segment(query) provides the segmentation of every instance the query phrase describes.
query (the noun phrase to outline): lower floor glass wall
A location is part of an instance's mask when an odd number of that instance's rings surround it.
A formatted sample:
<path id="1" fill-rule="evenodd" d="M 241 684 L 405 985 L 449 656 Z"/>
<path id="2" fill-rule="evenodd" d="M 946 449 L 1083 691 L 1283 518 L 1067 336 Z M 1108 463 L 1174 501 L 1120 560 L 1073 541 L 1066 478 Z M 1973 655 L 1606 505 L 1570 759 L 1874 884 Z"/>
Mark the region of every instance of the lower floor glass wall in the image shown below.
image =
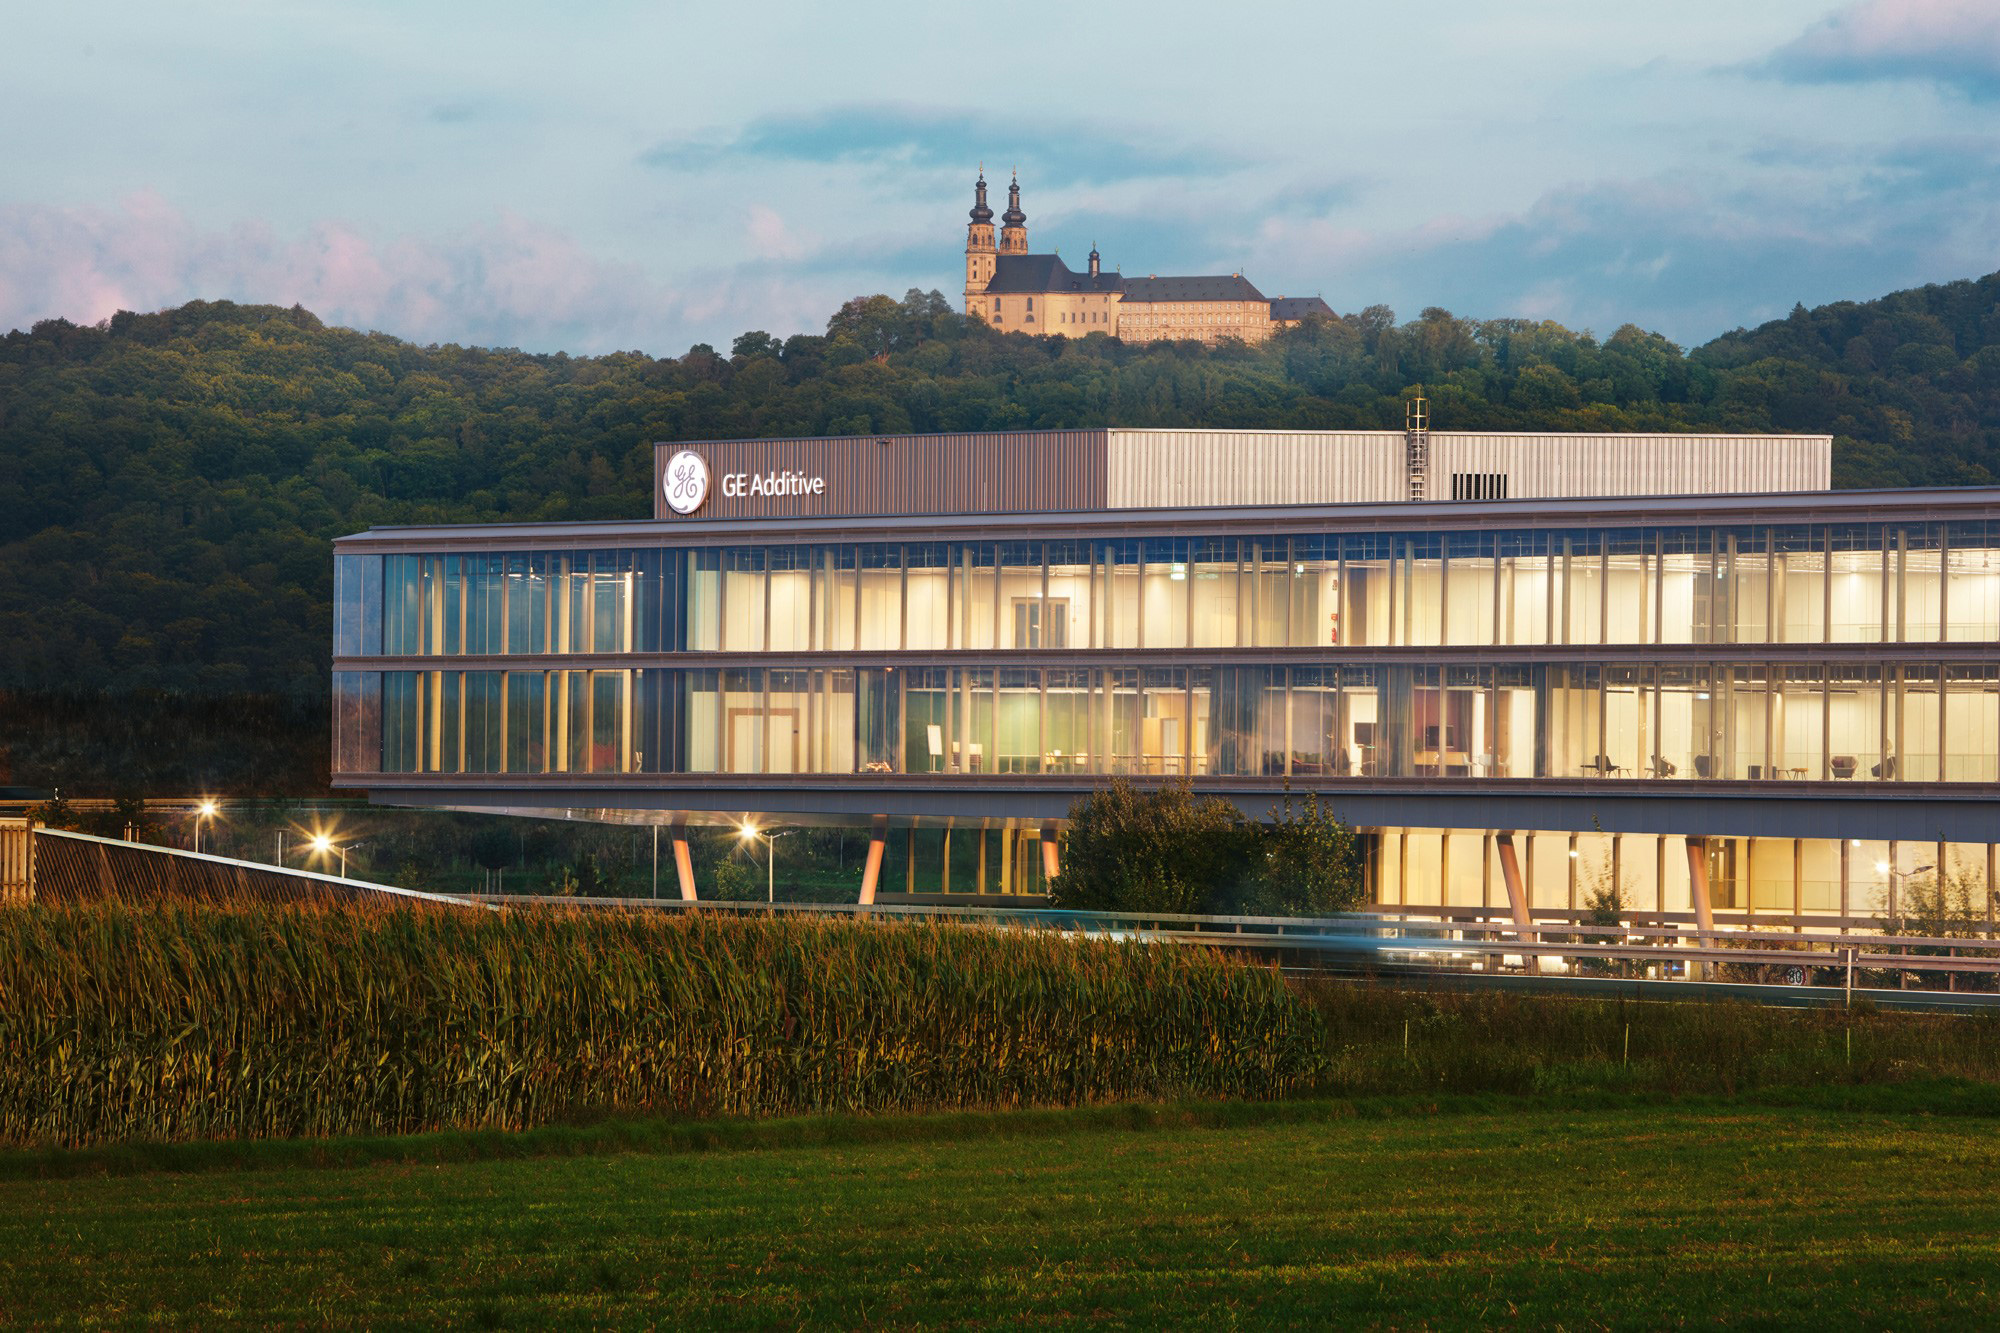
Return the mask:
<path id="1" fill-rule="evenodd" d="M 335 672 L 336 772 L 591 773 L 746 773 L 1131 774 L 1176 776 L 1683 779 L 1994 782 L 2000 779 L 2000 667 L 1929 662 L 1884 665 L 1673 665 L 964 667 Z"/>
<path id="2" fill-rule="evenodd" d="M 1694 907 L 1690 838 L 1678 835 L 1389 829 L 1368 839 L 1371 898 L 1382 907 L 1424 909 L 1489 908 L 1504 914 L 1510 906 L 1501 853 L 1502 839 L 1510 839 L 1531 909 L 1551 913 L 1691 913 Z M 1969 916 L 1974 924 L 1993 922 L 1998 879 L 1993 844 L 1797 838 L 1694 838 L 1694 858 L 1707 878 L 1713 911 L 1781 919 L 1842 917 L 1864 922 L 1902 917 Z"/>

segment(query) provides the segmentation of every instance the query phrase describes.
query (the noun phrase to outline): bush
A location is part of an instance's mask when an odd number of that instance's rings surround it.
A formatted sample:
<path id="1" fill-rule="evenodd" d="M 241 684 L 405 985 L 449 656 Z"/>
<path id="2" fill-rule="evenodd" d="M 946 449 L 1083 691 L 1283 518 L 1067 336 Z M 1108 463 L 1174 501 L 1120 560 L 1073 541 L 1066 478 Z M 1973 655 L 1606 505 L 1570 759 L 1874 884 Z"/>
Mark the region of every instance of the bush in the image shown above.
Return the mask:
<path id="1" fill-rule="evenodd" d="M 1360 844 L 1352 829 L 1329 812 L 1314 794 L 1296 803 L 1289 794 L 1264 825 L 1245 819 L 1233 804 L 1218 796 L 1197 798 L 1185 780 L 1144 792 L 1119 779 L 1073 805 L 1061 855 L 1061 874 L 1049 885 L 1052 904 L 1067 909 L 1135 912 L 1285 915 L 1319 915 L 1355 909 L 1366 899 Z"/>
<path id="2" fill-rule="evenodd" d="M 1061 852 L 1061 872 L 1049 885 L 1050 902 L 1058 907 L 1079 910 L 1179 913 L 1207 911 L 1218 894 L 1231 895 L 1245 878 L 1252 849 L 1250 832 L 1240 812 L 1230 802 L 1215 796 L 1197 798 L 1187 781 L 1171 782 L 1154 791 L 1140 791 L 1122 778 L 1074 803 Z"/>
<path id="3" fill-rule="evenodd" d="M 1365 903 L 1367 892 L 1361 847 L 1353 830 L 1323 806 L 1317 794 L 1309 794 L 1295 806 L 1289 793 L 1280 806 L 1272 808 L 1270 824 L 1252 827 L 1253 849 L 1249 874 L 1239 899 L 1242 911 L 1249 914 L 1318 916 L 1355 910 Z"/>

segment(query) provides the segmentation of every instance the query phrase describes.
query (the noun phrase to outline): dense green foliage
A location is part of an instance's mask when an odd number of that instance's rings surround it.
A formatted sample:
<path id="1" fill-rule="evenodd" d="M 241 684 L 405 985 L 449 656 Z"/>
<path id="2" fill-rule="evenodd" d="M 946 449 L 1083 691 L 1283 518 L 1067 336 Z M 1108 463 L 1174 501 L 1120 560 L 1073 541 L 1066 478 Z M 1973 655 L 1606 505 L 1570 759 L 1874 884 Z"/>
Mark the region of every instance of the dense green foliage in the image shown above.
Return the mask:
<path id="1" fill-rule="evenodd" d="M 757 917 L 444 909 L 397 906 L 211 908 L 105 902 L 0 913 L 0 1141 L 22 1144 L 405 1132 L 446 1128 L 517 1128 L 609 1111 L 711 1114 L 1078 1104 L 1138 1098 L 1278 1095 L 1310 1085 L 1324 1061 L 1317 1015 L 1271 971 L 1195 949 L 1147 948 L 962 926 Z"/>
<path id="2" fill-rule="evenodd" d="M 675 359 L 625 353 L 587 358 L 411 343 L 324 325 L 305 310 L 202 302 L 86 328 L 55 320 L 0 338 L 0 688 L 266 694 L 315 703 L 325 695 L 332 581 L 327 539 L 377 523 L 635 517 L 649 513 L 650 441 L 730 436 L 1128 425 L 1399 427 L 1410 386 L 1428 385 L 1438 429 L 1805 430 L 1835 433 L 1838 484 L 1977 483 L 2000 476 L 2000 275 L 1807 311 L 1687 352 L 1629 325 L 1602 340 L 1543 321 L 1465 321 L 1435 308 L 1402 325 L 1381 306 L 1289 332 L 1263 347 L 1126 346 L 1103 336 L 1039 341 L 968 325 L 938 294 L 856 299 L 834 315 L 824 336 L 743 334 L 726 356 L 702 345 Z M 16 782 L 90 782 L 97 771 L 81 752 L 51 768 L 16 760 Z"/>
<path id="3" fill-rule="evenodd" d="M 1209 910 L 1211 899 L 1240 882 L 1246 848 L 1241 813 L 1220 796 L 1198 797 L 1186 781 L 1174 781 L 1149 791 L 1119 778 L 1073 803 L 1061 849 L 1061 872 L 1047 885 L 1051 905 L 1069 910 L 1191 914 Z"/>
<path id="4" fill-rule="evenodd" d="M 1248 821 L 1232 803 L 1219 796 L 1198 797 L 1185 779 L 1143 790 L 1120 778 L 1078 800 L 1071 808 L 1061 854 L 1061 873 L 1048 885 L 1051 904 L 1069 910 L 1183 914 L 1322 915 L 1355 909 L 1365 901 L 1366 888 L 1358 836 L 1311 794 L 1296 802 L 1288 796 L 1266 822 Z"/>

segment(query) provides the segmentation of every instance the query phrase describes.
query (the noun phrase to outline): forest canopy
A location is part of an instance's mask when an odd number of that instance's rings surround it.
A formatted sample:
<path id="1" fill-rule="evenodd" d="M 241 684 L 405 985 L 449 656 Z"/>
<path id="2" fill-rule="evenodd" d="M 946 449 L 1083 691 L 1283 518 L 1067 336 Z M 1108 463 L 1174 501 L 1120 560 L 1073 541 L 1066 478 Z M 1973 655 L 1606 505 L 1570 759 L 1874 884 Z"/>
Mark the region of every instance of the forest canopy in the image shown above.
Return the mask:
<path id="1" fill-rule="evenodd" d="M 1404 323 L 1380 306 L 1291 329 L 1263 346 L 1126 345 L 1102 335 L 1036 340 L 967 323 L 938 292 L 856 298 L 831 316 L 825 335 L 742 334 L 725 353 L 702 344 L 677 357 L 532 355 L 513 350 L 425 345 L 326 325 L 306 310 L 207 301 L 84 327 L 56 319 L 0 339 L 0 688 L 277 695 L 305 703 L 326 692 L 332 537 L 380 523 L 631 518 L 650 514 L 651 441 L 742 436 L 1168 425 L 1304 428 L 1399 427 L 1412 386 L 1426 385 L 1436 428 L 1589 431 L 1808 431 L 1834 434 L 1836 485 L 1990 484 L 2000 472 L 2000 275 L 1809 310 L 1687 350 L 1629 324 L 1603 339 L 1544 321 L 1463 319 L 1435 307 Z"/>

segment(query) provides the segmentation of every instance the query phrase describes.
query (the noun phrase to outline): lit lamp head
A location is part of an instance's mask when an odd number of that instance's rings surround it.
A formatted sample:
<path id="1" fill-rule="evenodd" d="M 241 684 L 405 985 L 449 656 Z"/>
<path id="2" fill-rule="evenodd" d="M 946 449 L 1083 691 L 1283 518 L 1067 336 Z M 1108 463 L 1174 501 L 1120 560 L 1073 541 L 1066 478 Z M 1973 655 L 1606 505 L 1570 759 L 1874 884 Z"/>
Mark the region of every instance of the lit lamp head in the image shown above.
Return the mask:
<path id="1" fill-rule="evenodd" d="M 332 850 L 333 844 L 331 838 L 323 833 L 317 833 L 311 836 L 310 844 L 313 851 L 318 854 L 324 854 Z"/>
<path id="2" fill-rule="evenodd" d="M 211 799 L 203 799 L 198 808 L 198 812 L 202 817 L 213 818 L 218 812 L 218 803 Z"/>
<path id="3" fill-rule="evenodd" d="M 754 839 L 759 831 L 753 823 L 746 822 L 740 828 L 739 833 L 741 838 L 746 841 Z"/>

